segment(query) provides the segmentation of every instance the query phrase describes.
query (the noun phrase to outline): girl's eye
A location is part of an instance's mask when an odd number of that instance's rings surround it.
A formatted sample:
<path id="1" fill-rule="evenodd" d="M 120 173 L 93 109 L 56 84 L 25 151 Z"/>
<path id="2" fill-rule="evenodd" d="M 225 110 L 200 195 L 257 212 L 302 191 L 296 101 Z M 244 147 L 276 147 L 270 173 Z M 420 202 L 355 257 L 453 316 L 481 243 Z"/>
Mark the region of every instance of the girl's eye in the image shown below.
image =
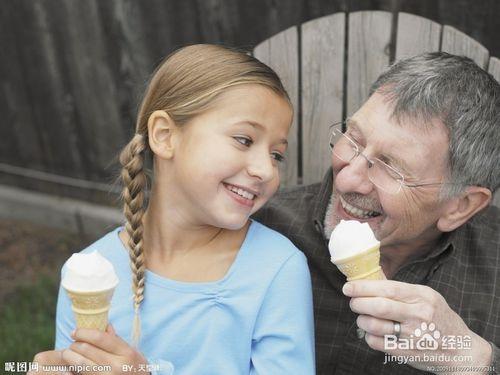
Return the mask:
<path id="1" fill-rule="evenodd" d="M 251 138 L 243 136 L 234 136 L 233 138 L 239 143 L 247 147 L 251 146 L 253 142 Z"/>
<path id="2" fill-rule="evenodd" d="M 274 159 L 279 162 L 283 162 L 285 160 L 285 156 L 278 152 L 274 152 L 271 154 Z"/>

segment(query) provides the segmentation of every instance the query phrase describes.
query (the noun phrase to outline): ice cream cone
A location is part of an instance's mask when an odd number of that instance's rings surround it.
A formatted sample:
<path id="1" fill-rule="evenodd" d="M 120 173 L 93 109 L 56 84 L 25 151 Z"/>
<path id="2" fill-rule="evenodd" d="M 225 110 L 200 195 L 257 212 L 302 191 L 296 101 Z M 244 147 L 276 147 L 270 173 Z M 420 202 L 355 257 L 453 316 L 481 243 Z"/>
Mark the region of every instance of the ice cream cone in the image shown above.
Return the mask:
<path id="1" fill-rule="evenodd" d="M 86 328 L 97 329 L 101 331 L 105 331 L 108 323 L 108 313 L 110 306 L 110 302 L 115 288 L 98 291 L 86 291 L 88 292 L 70 290 L 65 288 L 68 295 L 72 302 L 72 309 L 74 313 L 76 324 L 78 328 Z"/>
<path id="2" fill-rule="evenodd" d="M 375 246 L 370 248 L 353 256 L 342 259 L 331 260 L 347 278 L 347 281 L 358 280 L 362 279 L 369 280 L 379 280 L 384 279 L 383 272 L 379 264 L 380 258 L 380 245 Z"/>

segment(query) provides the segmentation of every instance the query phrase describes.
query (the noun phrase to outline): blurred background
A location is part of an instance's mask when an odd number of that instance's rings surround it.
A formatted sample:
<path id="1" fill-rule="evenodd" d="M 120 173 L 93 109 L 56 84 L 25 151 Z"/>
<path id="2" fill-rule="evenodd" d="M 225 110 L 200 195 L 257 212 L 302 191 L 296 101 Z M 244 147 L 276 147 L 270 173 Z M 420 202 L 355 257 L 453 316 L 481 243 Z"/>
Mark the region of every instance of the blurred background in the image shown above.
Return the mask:
<path id="1" fill-rule="evenodd" d="M 492 56 L 500 57 L 500 0 L 170 0 L 1 0 L 0 5 L 0 71 L 2 87 L 0 105 L 0 300 L 0 363 L 31 360 L 35 352 L 51 349 L 53 345 L 56 295 L 61 265 L 69 255 L 82 249 L 120 222 L 117 186 L 113 184 L 119 172 L 117 154 L 134 132 L 135 113 L 150 74 L 164 57 L 181 46 L 196 43 L 220 43 L 251 51 L 258 43 L 287 28 L 328 14 L 366 10 L 412 13 L 455 28 L 467 34 L 487 48 Z"/>

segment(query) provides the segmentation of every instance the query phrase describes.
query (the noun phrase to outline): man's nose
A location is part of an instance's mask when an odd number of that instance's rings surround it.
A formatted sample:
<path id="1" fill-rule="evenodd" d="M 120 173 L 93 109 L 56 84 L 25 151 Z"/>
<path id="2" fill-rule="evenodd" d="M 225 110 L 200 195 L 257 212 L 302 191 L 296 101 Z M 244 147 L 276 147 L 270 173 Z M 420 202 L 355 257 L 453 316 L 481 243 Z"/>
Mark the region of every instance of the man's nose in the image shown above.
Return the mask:
<path id="1" fill-rule="evenodd" d="M 335 185 L 336 189 L 342 192 L 356 192 L 365 195 L 369 194 L 375 187 L 368 177 L 369 162 L 364 155 L 358 155 L 348 163 L 340 160 L 334 160 L 333 167 L 335 174 Z"/>
<path id="2" fill-rule="evenodd" d="M 263 182 L 267 182 L 273 179 L 276 172 L 276 168 L 273 164 L 272 158 L 268 151 L 260 151 L 249 154 L 249 158 L 247 170 L 250 176 L 259 178 Z"/>

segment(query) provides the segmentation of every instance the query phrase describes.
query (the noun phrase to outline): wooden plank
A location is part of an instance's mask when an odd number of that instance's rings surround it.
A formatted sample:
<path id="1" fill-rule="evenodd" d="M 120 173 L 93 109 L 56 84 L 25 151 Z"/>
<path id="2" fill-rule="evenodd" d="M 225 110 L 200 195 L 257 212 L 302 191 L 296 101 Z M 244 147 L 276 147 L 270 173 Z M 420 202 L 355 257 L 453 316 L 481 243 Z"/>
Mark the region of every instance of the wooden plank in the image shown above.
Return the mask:
<path id="1" fill-rule="evenodd" d="M 27 48 L 26 44 L 34 40 L 27 35 L 26 27 L 14 32 L 15 26 L 25 22 L 33 27 L 34 20 L 33 7 L 28 7 L 23 4 L 8 2 L 3 4 L 3 8 L 0 12 L 0 44 L 2 48 L 0 63 L 0 70 L 3 74 L 0 92 L 0 112 L 2 116 L 2 123 L 0 127 L 0 162 L 20 166 L 35 165 L 39 169 L 43 164 L 45 155 L 42 150 L 34 126 L 34 115 L 28 89 L 33 84 L 28 78 L 22 62 L 23 51 Z"/>
<path id="2" fill-rule="evenodd" d="M 450 26 L 446 25 L 443 28 L 443 32 L 441 50 L 442 51 L 457 55 L 463 55 L 468 57 L 475 61 L 480 67 L 485 68 L 489 58 L 489 52 L 485 47 L 475 40 L 458 30 Z"/>
<path id="3" fill-rule="evenodd" d="M 389 48 L 391 36 L 391 30 L 392 14 L 388 12 L 378 11 L 361 11 L 350 13 L 349 17 L 348 54 L 347 71 L 347 116 L 352 115 L 362 104 L 368 97 L 369 90 L 370 86 L 389 63 Z"/>
<path id="4" fill-rule="evenodd" d="M 343 87 L 345 24 L 345 13 L 338 13 L 303 23 L 302 28 L 302 129 L 303 183 L 307 184 L 321 181 L 325 172 L 331 164 L 330 151 L 328 144 L 329 132 L 329 125 L 342 120 L 343 101 L 344 91 Z"/>
<path id="5" fill-rule="evenodd" d="M 397 60 L 407 57 L 410 57 L 424 52 L 439 51 L 439 47 L 441 35 L 442 26 L 435 22 L 425 18 L 411 14 L 401 12 L 398 15 L 398 21 L 395 58 Z"/>
<path id="6" fill-rule="evenodd" d="M 298 104 L 299 85 L 298 76 L 299 72 L 298 49 L 298 28 L 294 26 L 286 30 L 275 35 L 256 46 L 254 50 L 254 56 L 274 69 L 281 79 L 290 97 L 294 110 L 294 117 L 288 140 L 287 160 L 280 166 L 281 180 L 281 186 L 297 185 L 298 181 L 298 117 L 299 109 Z"/>
<path id="7" fill-rule="evenodd" d="M 125 141 L 120 124 L 120 109 L 117 101 L 118 95 L 116 85 L 110 70 L 105 40 L 106 34 L 103 30 L 96 0 L 91 0 L 82 2 L 67 2 L 63 4 L 68 19 L 66 33 L 67 52 L 64 57 L 68 64 L 69 80 L 74 100 L 72 104 L 77 117 L 76 130 L 79 140 L 82 144 L 81 150 L 87 155 L 82 155 L 86 163 L 87 178 L 97 180 L 107 175 L 106 169 L 110 164 Z"/>
<path id="8" fill-rule="evenodd" d="M 33 132 L 38 137 L 44 157 L 43 171 L 79 178 L 86 178 L 85 163 L 79 148 L 80 142 L 75 131 L 75 120 L 72 98 L 67 86 L 67 73 L 65 61 L 61 58 L 61 51 L 65 49 L 60 43 L 64 35 L 60 28 L 68 22 L 61 7 L 54 7 L 52 3 L 36 1 L 32 3 L 34 16 L 31 45 L 30 49 L 22 49 L 23 68 L 29 83 L 28 94 L 32 99 L 31 107 L 34 113 Z M 61 193 L 65 190 L 61 188 L 57 193 Z M 38 61 L 34 65 L 32 61 Z"/>

